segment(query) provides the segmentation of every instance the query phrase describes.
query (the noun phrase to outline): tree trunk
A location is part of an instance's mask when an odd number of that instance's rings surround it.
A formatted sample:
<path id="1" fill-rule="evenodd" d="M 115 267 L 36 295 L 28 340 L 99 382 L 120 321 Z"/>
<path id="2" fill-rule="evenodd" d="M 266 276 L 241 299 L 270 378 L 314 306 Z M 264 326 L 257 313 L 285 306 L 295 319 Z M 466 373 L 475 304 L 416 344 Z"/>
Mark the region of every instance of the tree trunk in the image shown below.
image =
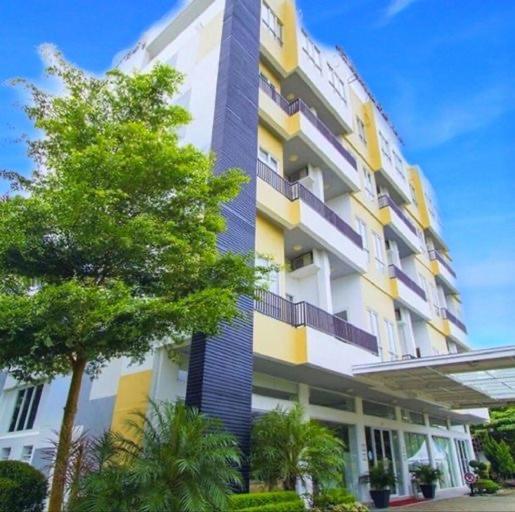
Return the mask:
<path id="1" fill-rule="evenodd" d="M 87 360 L 78 358 L 72 366 L 72 377 L 63 416 L 59 437 L 52 481 L 48 512 L 61 512 L 63 503 L 66 480 L 67 461 L 71 444 L 74 421 L 77 409 L 82 380 Z"/>

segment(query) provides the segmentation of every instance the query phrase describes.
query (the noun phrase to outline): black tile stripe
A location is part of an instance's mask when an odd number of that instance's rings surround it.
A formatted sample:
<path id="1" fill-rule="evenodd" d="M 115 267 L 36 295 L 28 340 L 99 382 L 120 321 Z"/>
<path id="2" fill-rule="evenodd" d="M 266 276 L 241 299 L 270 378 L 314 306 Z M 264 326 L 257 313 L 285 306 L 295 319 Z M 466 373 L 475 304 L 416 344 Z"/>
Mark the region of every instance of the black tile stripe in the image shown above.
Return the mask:
<path id="1" fill-rule="evenodd" d="M 252 179 L 235 200 L 223 209 L 228 229 L 218 239 L 219 250 L 243 253 L 253 252 L 255 245 L 256 198 L 256 167 L 258 115 L 260 0 L 226 0 L 217 86 L 212 143 L 212 149 L 217 157 L 215 172 L 219 173 L 231 167 L 242 168 Z M 241 297 L 238 304 L 243 316 L 230 325 L 223 325 L 219 335 L 207 339 L 202 335 L 195 335 L 192 341 L 186 399 L 187 403 L 210 415 L 221 419 L 226 429 L 236 435 L 244 456 L 248 455 L 250 446 L 251 406 L 253 360 L 253 300 L 248 297 Z M 242 475 L 245 483 L 244 490 L 248 490 L 249 468 L 246 462 L 242 468 Z"/>

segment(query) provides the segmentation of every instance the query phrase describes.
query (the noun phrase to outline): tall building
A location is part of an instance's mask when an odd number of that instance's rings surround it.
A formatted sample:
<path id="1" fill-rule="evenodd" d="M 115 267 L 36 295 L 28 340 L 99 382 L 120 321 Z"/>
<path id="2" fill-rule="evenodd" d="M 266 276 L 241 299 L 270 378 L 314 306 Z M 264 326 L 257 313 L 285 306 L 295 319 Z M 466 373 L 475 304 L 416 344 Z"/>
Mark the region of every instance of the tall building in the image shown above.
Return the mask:
<path id="1" fill-rule="evenodd" d="M 486 407 L 515 400 L 514 347 L 470 351 L 452 259 L 442 234 L 434 193 L 420 168 L 405 161 L 397 132 L 343 49 L 325 50 L 305 31 L 293 0 L 192 0 L 176 16 L 152 31 L 121 61 L 120 68 L 129 72 L 147 70 L 160 61 L 182 70 L 186 78 L 179 95 L 172 100 L 192 112 L 193 122 L 179 131 L 182 139 L 217 155 L 216 173 L 230 167 L 242 167 L 252 180 L 239 197 L 224 209 L 228 229 L 218 242 L 222 250 L 254 252 L 260 264 L 274 264 L 266 290 L 257 301 L 241 298 L 242 317 L 210 340 L 198 335 L 178 360 L 171 361 L 163 349 L 150 354 L 142 365 L 132 365 L 125 359 L 114 360 L 95 381 L 84 380 L 76 423 L 77 430 L 97 434 L 107 428 L 122 429 L 125 420 L 133 410 L 144 410 L 149 396 L 158 401 L 183 399 L 222 420 L 248 451 L 252 416 L 300 401 L 308 416 L 332 426 L 346 443 L 344 478 L 351 489 L 365 500 L 368 490 L 358 480 L 376 461 L 386 458 L 393 463 L 398 479 L 395 495 L 411 494 L 409 471 L 416 464 L 430 462 L 444 470 L 439 489 L 463 487 L 468 461 L 474 457 L 469 425 L 487 419 Z M 0 380 L 0 457 L 21 458 L 43 468 L 42 451 L 59 425 L 69 379 L 64 377 L 44 385 L 28 387 L 5 375 Z"/>

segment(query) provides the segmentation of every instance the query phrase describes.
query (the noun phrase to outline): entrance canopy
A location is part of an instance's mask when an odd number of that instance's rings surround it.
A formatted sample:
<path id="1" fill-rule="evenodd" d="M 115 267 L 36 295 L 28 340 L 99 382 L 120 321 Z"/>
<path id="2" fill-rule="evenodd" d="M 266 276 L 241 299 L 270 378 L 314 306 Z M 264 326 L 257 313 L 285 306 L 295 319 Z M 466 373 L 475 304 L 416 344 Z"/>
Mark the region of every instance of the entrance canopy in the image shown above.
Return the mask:
<path id="1" fill-rule="evenodd" d="M 373 385 L 389 388 L 417 398 L 445 404 L 454 409 L 493 407 L 515 402 L 515 346 L 496 348 L 398 361 L 376 363 L 354 366 L 353 371 L 354 376 L 363 379 Z"/>

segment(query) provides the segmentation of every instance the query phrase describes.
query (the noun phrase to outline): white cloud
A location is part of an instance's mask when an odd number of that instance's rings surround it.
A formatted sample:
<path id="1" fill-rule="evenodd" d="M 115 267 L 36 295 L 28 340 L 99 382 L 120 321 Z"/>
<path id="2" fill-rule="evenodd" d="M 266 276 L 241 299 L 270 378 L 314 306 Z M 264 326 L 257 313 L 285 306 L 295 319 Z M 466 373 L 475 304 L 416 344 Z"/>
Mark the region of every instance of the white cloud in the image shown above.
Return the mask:
<path id="1" fill-rule="evenodd" d="M 386 23 L 388 22 L 400 13 L 405 10 L 413 4 L 419 0 L 392 0 L 387 7 L 384 14 L 384 22 Z"/>

